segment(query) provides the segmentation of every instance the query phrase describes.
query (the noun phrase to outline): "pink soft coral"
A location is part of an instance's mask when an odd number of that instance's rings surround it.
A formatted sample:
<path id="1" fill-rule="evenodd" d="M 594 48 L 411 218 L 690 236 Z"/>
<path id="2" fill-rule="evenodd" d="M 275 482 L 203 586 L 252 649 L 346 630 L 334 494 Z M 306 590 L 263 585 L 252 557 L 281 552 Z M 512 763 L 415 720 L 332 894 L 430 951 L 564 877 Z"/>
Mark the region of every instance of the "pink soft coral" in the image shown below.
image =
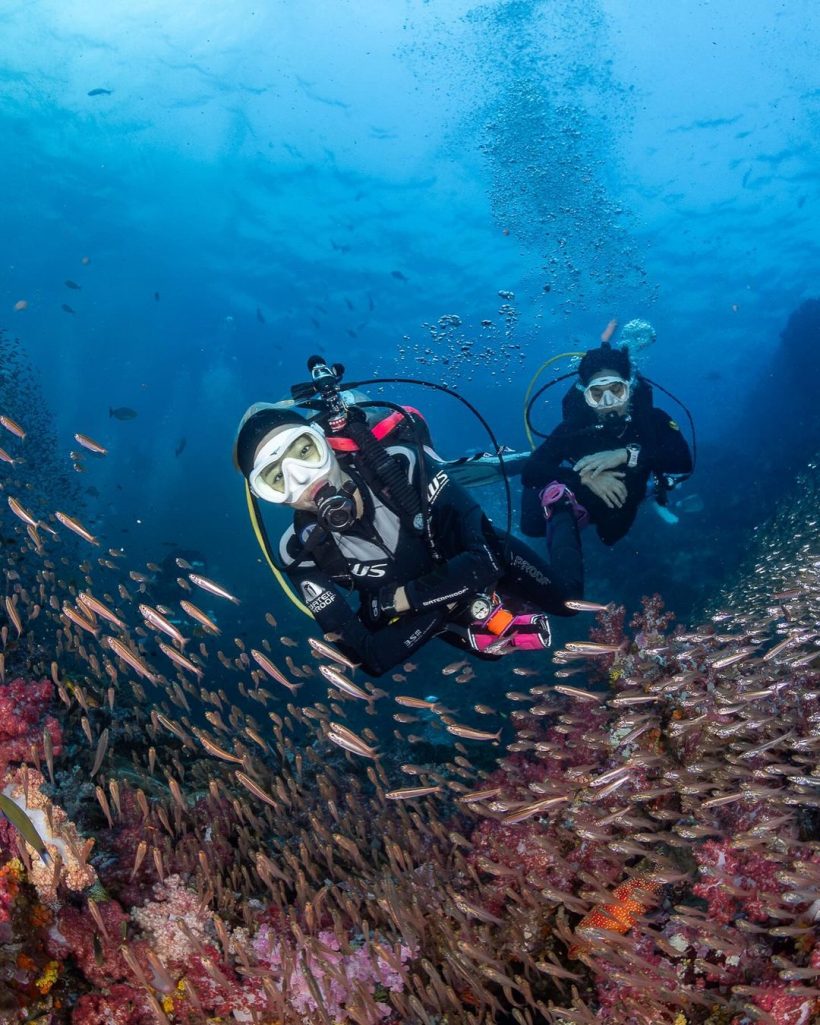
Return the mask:
<path id="1" fill-rule="evenodd" d="M 379 957 L 374 957 L 365 946 L 352 949 L 350 953 L 343 953 L 333 931 L 327 930 L 319 932 L 317 939 L 323 949 L 321 959 L 306 949 L 294 963 L 292 952 L 283 958 L 284 947 L 276 933 L 267 926 L 263 926 L 254 938 L 253 949 L 258 958 L 272 968 L 280 970 L 284 978 L 281 988 L 286 995 L 289 1004 L 299 1015 L 314 1012 L 319 1009 L 308 980 L 308 973 L 312 976 L 322 997 L 325 1011 L 336 1021 L 346 1021 L 345 1005 L 354 998 L 359 988 L 373 996 L 377 988 L 400 990 L 403 985 L 402 975 Z M 401 946 L 401 964 L 406 963 L 413 955 L 407 947 Z M 382 1018 L 387 1018 L 392 1011 L 388 1004 L 378 1003 Z"/>
<path id="2" fill-rule="evenodd" d="M 107 992 L 81 996 L 72 1013 L 72 1025 L 156 1025 L 156 1018 L 150 1008 L 144 992 L 129 985 L 121 983 L 116 983 L 108 988 Z"/>
<path id="3" fill-rule="evenodd" d="M 783 869 L 783 863 L 756 851 L 745 852 L 734 849 L 729 841 L 708 840 L 693 851 L 700 868 L 700 880 L 693 888 L 694 894 L 708 901 L 710 916 L 716 921 L 727 925 L 741 914 L 752 921 L 763 922 L 768 920 L 767 903 L 774 902 L 784 893 L 786 886 L 777 879 L 777 873 Z"/>
<path id="4" fill-rule="evenodd" d="M 50 680 L 32 681 L 19 677 L 0 687 L 0 771 L 12 762 L 30 761 L 33 747 L 38 757 L 44 760 L 43 732 L 49 733 L 55 754 L 59 754 L 62 747 L 62 732 L 58 721 L 46 712 L 54 698 L 54 686 Z"/>

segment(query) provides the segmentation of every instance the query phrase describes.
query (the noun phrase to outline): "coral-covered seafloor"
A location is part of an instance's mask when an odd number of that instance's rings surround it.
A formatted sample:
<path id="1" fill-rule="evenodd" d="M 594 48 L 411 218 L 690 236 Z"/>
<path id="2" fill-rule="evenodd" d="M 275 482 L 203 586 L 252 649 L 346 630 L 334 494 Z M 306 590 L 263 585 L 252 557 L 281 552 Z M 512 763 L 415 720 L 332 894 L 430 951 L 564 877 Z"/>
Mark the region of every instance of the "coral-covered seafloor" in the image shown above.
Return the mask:
<path id="1" fill-rule="evenodd" d="M 657 596 L 629 623 L 616 605 L 600 611 L 591 631 L 576 619 L 579 639 L 496 704 L 508 714 L 504 749 L 470 738 L 451 747 L 449 762 L 404 764 L 361 715 L 361 703 L 336 691 L 311 705 L 283 692 L 243 651 L 219 663 L 244 681 L 236 703 L 209 684 L 208 642 L 163 665 L 148 663 L 145 625 L 133 610 L 151 598 L 95 580 L 83 589 L 61 580 L 36 529 L 7 575 L 0 721 L 0 1022 L 93 1025 L 243 1021 L 263 1023 L 531 1023 L 807 1025 L 818 1020 L 820 881 L 820 698 L 818 484 L 812 467 L 775 520 L 759 530 L 747 572 L 694 629 L 676 627 Z M 341 750 L 342 721 L 377 752 L 375 759 Z M 288 662 L 292 677 L 307 677 L 317 665 L 302 648 Z M 119 638 L 133 658 L 129 665 L 105 638 Z M 454 713 L 435 703 L 427 713 L 445 719 Z M 393 704 L 371 687 L 372 704 Z M 527 673 L 535 660 L 515 661 Z"/>

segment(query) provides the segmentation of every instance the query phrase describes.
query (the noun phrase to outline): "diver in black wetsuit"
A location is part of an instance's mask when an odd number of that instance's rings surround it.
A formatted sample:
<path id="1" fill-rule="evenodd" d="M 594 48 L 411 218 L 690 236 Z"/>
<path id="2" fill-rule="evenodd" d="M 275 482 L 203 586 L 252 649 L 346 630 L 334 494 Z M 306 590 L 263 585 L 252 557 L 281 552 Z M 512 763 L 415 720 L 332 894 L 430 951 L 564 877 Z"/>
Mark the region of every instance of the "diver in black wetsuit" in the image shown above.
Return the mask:
<path id="1" fill-rule="evenodd" d="M 437 635 L 465 649 L 492 657 L 517 649 L 544 649 L 551 639 L 545 613 L 570 615 L 563 602 L 582 594 L 582 564 L 577 524 L 570 510 L 556 516 L 552 566 L 546 564 L 519 540 L 497 533 L 471 496 L 434 465 L 419 467 L 419 449 L 410 444 L 380 445 L 375 459 L 352 449 L 336 454 L 323 430 L 291 409 L 255 405 L 243 417 L 235 447 L 235 460 L 255 497 L 294 509 L 294 521 L 280 540 L 280 563 L 324 633 L 374 675 L 382 675 Z M 395 496 L 418 495 L 420 479 L 426 479 L 426 518 Z M 360 599 L 356 610 L 347 601 L 352 594 Z"/>
<path id="2" fill-rule="evenodd" d="M 580 524 L 594 523 L 601 541 L 612 546 L 627 533 L 646 494 L 650 474 L 661 478 L 692 474 L 691 451 L 677 424 L 667 413 L 653 405 L 652 386 L 633 368 L 628 350 L 604 344 L 587 352 L 578 368 L 579 382 L 563 397 L 563 420 L 523 466 L 522 531 L 530 537 L 544 534 L 544 516 L 549 521 L 556 503 L 573 505 Z"/>

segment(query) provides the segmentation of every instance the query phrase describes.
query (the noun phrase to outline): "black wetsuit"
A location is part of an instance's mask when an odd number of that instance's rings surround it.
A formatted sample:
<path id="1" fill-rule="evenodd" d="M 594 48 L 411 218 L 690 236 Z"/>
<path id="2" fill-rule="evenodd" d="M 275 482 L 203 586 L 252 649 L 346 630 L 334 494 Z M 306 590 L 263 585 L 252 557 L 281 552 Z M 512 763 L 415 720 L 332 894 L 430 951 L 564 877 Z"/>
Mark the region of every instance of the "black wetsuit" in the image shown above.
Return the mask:
<path id="1" fill-rule="evenodd" d="M 684 475 L 692 472 L 692 460 L 689 447 L 677 424 L 667 413 L 653 405 L 651 387 L 639 374 L 627 416 L 614 416 L 608 421 L 602 421 L 596 412 L 587 405 L 581 392 L 574 387 L 564 398 L 562 421 L 524 465 L 522 472 L 523 493 L 521 528 L 527 536 L 539 536 L 544 534 L 544 516 L 538 497 L 540 490 L 553 481 L 563 482 L 573 491 L 578 501 L 587 509 L 601 539 L 606 545 L 612 545 L 625 535 L 634 521 L 638 507 L 645 496 L 650 475 Z M 623 448 L 633 442 L 641 447 L 635 468 L 622 465 L 614 469 L 624 472 L 627 497 L 622 507 L 613 509 L 581 482 L 580 474 L 571 468 L 582 456 Z"/>
<path id="2" fill-rule="evenodd" d="M 582 562 L 575 520 L 567 516 L 557 558 L 554 553 L 552 568 L 515 537 L 505 546 L 505 536 L 494 529 L 476 502 L 442 470 L 430 466 L 427 486 L 433 552 L 427 538 L 403 521 L 385 493 L 377 494 L 357 475 L 354 464 L 344 466 L 358 486 L 364 505 L 364 515 L 346 532 L 324 532 L 312 514 L 296 512 L 293 526 L 281 537 L 280 554 L 285 569 L 324 633 L 338 634 L 338 647 L 359 661 L 372 675 L 381 675 L 405 659 L 436 634 L 443 632 L 456 614 L 447 607 L 454 603 L 463 609 L 471 596 L 495 590 L 550 614 L 568 615 L 562 602 L 582 593 Z M 411 610 L 397 617 L 380 611 L 378 598 L 403 585 Z M 415 450 L 399 446 L 386 449 L 404 469 L 412 486 L 417 486 L 417 459 Z M 347 599 L 352 594 L 359 596 L 359 609 L 352 608 Z"/>

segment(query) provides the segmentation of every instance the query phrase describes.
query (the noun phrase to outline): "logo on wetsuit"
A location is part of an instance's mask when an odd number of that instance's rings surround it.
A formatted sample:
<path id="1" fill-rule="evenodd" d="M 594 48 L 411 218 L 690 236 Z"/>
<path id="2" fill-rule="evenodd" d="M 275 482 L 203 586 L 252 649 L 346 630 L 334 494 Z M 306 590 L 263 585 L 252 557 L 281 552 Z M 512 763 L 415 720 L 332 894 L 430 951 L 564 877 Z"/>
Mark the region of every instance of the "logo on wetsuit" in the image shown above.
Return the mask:
<path id="1" fill-rule="evenodd" d="M 326 608 L 334 603 L 336 596 L 332 591 L 325 589 L 310 581 L 303 581 L 300 586 L 309 610 L 314 614 Z"/>
<path id="2" fill-rule="evenodd" d="M 384 562 L 376 563 L 368 563 L 356 562 L 351 566 L 350 571 L 351 575 L 355 577 L 363 577 L 380 578 L 386 576 L 388 564 Z"/>
<path id="3" fill-rule="evenodd" d="M 514 568 L 519 570 L 533 579 L 540 585 L 551 585 L 550 579 L 542 573 L 526 559 L 517 554 L 511 560 L 510 565 Z"/>
<path id="4" fill-rule="evenodd" d="M 449 483 L 450 479 L 445 472 L 439 471 L 429 482 L 427 492 L 428 503 L 432 506 L 442 489 Z"/>

